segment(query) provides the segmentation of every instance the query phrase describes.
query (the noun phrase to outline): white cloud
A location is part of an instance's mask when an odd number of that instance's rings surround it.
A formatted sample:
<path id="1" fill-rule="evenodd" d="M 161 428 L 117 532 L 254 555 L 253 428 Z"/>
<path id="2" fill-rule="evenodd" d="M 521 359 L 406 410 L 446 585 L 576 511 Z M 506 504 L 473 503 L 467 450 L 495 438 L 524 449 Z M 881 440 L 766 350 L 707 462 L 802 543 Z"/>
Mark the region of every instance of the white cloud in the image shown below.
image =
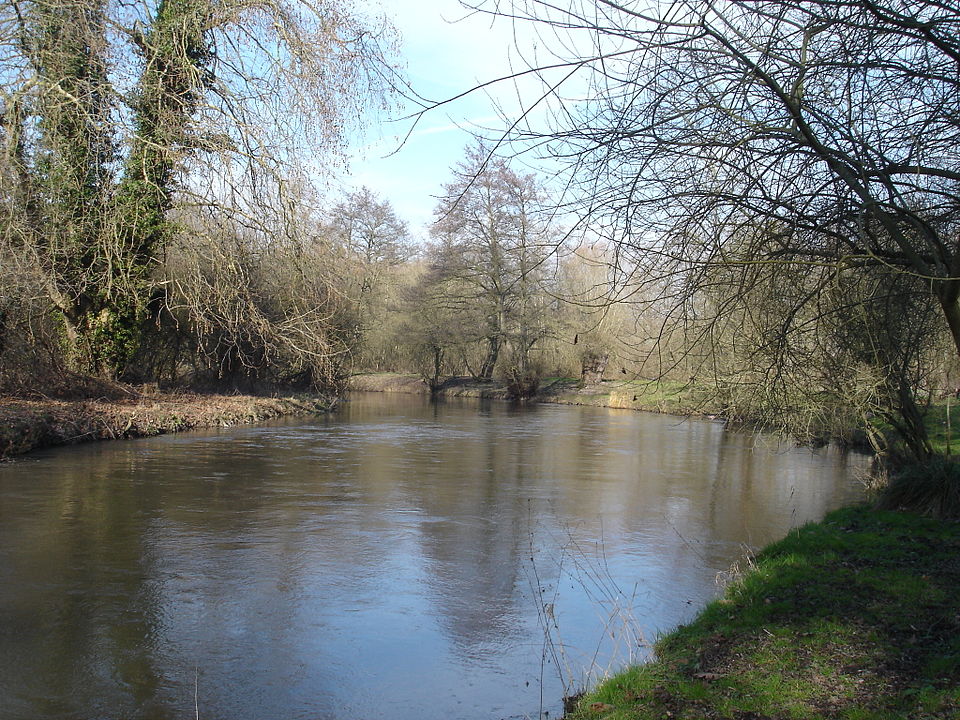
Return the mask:
<path id="1" fill-rule="evenodd" d="M 410 135 L 410 137 L 417 137 L 438 134 L 438 133 L 471 131 L 489 127 L 494 124 L 502 121 L 499 115 L 487 115 L 487 116 L 469 119 L 459 122 L 450 123 L 443 125 L 415 129 Z"/>

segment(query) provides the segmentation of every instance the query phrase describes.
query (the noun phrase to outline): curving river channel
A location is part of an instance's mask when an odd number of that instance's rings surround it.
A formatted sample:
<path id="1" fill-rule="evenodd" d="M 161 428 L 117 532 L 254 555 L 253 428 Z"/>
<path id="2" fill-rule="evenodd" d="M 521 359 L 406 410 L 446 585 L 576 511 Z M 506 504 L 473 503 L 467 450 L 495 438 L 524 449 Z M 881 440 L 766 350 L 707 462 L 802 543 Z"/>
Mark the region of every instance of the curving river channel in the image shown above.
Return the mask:
<path id="1" fill-rule="evenodd" d="M 859 497 L 865 457 L 829 448 L 812 451 L 725 429 L 720 423 L 605 409 L 460 401 L 431 404 L 419 396 L 355 396 L 331 417 L 47 451 L 0 467 L 0 716 L 12 720 L 42 718 L 400 720 L 530 718 L 558 716 L 565 687 L 581 684 L 648 652 L 646 642 L 692 616 L 718 592 L 717 578 L 749 547 L 775 540 L 791 528 Z"/>

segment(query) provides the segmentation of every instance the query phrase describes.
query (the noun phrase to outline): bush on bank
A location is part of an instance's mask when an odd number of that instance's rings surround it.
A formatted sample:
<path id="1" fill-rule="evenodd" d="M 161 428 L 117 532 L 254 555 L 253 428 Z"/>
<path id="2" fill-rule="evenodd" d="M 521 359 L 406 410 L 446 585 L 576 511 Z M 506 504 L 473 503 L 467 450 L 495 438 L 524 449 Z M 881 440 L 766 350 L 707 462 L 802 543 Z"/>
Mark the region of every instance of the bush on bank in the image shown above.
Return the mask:
<path id="1" fill-rule="evenodd" d="M 930 517 L 960 519 L 960 462 L 939 455 L 922 464 L 908 464 L 893 474 L 880 493 L 879 504 L 882 509 L 897 509 L 904 508 Z"/>

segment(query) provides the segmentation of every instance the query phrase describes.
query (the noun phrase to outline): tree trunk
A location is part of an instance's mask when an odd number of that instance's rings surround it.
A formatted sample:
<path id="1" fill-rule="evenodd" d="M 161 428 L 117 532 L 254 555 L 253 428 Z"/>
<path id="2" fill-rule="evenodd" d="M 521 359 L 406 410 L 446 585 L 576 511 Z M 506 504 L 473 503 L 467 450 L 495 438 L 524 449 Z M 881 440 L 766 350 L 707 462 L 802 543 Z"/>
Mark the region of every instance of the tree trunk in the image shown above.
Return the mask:
<path id="1" fill-rule="evenodd" d="M 957 281 L 949 281 L 941 284 L 937 289 L 937 297 L 941 307 L 954 344 L 955 350 L 960 357 L 960 303 L 958 303 L 958 296 L 960 292 Z"/>
<path id="2" fill-rule="evenodd" d="M 444 358 L 444 349 L 438 345 L 433 346 L 433 375 L 429 383 L 431 392 L 435 392 L 439 387 L 442 373 Z"/>
<path id="3" fill-rule="evenodd" d="M 501 346 L 500 336 L 488 337 L 488 351 L 481 367 L 478 379 L 488 381 L 492 379 L 494 370 L 498 359 Z"/>
<path id="4" fill-rule="evenodd" d="M 609 354 L 600 354 L 589 352 L 583 355 L 581 361 L 581 384 L 586 385 L 590 385 L 597 384 L 601 382 L 609 360 Z"/>

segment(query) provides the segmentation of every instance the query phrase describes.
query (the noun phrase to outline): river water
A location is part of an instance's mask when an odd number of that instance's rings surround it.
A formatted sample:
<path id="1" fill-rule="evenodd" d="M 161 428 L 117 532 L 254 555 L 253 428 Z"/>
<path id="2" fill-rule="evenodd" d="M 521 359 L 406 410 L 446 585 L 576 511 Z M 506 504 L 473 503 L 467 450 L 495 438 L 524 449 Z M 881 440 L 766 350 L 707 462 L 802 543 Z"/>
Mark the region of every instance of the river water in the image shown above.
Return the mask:
<path id="1" fill-rule="evenodd" d="M 415 396 L 358 395 L 329 417 L 45 451 L 0 467 L 0 718 L 42 718 L 400 720 L 530 718 L 558 716 L 564 691 L 647 654 L 655 635 L 689 619 L 719 591 L 717 580 L 745 551 L 783 536 L 791 528 L 860 497 L 865 457 L 829 448 L 812 451 L 725 429 L 717 422 L 593 408 L 453 401 L 434 404 Z"/>

